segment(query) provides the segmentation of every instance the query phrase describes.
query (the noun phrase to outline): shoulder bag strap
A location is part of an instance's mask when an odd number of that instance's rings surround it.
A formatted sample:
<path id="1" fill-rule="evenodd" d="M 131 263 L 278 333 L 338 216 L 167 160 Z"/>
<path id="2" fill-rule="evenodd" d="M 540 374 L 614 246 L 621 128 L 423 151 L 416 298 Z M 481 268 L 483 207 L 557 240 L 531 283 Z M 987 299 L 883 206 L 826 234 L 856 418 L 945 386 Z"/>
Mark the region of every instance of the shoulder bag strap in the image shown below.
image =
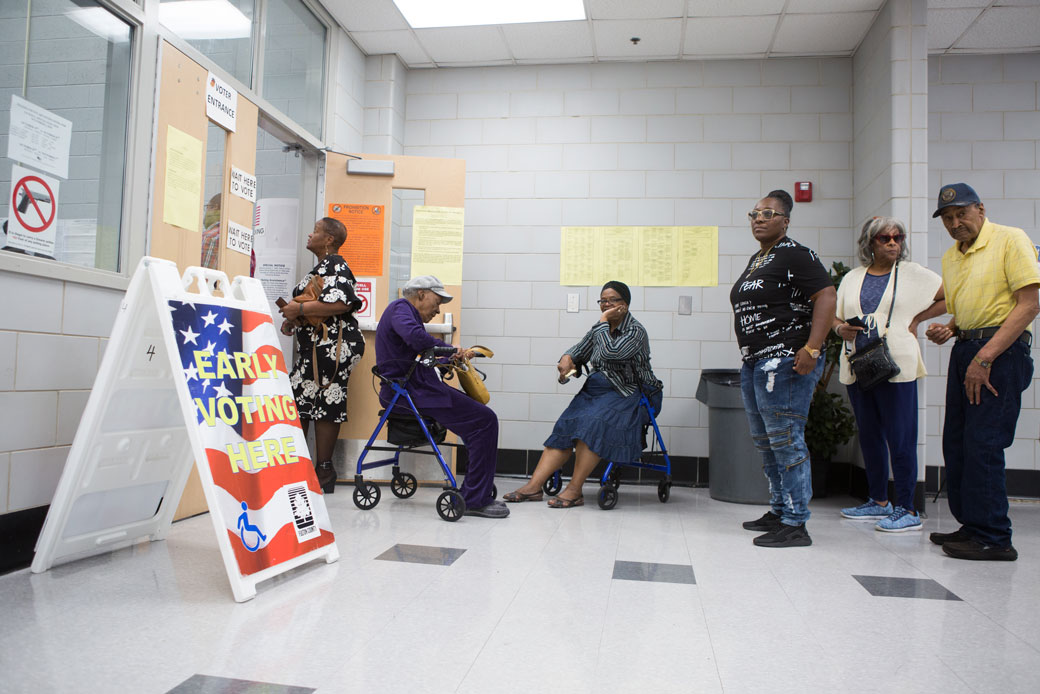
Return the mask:
<path id="1" fill-rule="evenodd" d="M 884 333 L 878 336 L 884 338 L 887 334 L 891 321 L 892 313 L 898 282 L 898 262 L 897 260 L 893 271 L 894 275 L 893 280 L 893 295 L 890 304 L 890 306 Z"/>

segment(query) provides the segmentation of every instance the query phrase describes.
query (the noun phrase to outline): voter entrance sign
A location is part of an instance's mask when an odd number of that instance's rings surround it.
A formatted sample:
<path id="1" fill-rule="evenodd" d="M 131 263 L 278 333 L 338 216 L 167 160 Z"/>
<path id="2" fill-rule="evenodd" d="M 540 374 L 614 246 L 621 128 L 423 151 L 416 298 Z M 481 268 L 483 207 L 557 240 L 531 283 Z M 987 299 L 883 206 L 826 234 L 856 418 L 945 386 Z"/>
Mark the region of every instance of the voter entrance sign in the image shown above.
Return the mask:
<path id="1" fill-rule="evenodd" d="M 38 543 L 32 569 L 36 574 L 63 562 L 124 547 L 145 538 L 164 540 L 193 464 L 197 466 L 235 601 L 254 598 L 257 583 L 320 557 L 331 563 L 339 558 L 324 500 L 308 453 L 266 296 L 258 279 L 238 277 L 230 284 L 223 273 L 193 266 L 180 278 L 174 263 L 145 257 L 137 268 L 116 319 L 112 335 Z"/>

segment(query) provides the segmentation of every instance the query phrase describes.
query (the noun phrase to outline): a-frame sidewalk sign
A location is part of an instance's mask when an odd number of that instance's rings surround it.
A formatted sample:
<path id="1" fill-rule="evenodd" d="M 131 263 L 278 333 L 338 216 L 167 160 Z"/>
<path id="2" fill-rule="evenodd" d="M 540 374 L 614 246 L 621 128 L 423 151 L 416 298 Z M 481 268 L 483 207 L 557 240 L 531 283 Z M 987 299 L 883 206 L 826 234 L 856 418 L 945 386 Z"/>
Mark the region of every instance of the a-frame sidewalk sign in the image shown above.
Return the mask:
<path id="1" fill-rule="evenodd" d="M 97 376 L 37 545 L 32 570 L 36 574 L 60 563 L 125 547 L 142 539 L 164 540 L 193 464 L 197 466 L 235 601 L 254 598 L 258 583 L 320 557 L 331 563 L 340 558 L 325 504 L 309 456 L 266 296 L 258 279 L 238 277 L 232 282 L 221 272 L 191 266 L 181 278 L 174 263 L 145 256 L 138 265 L 119 311 Z"/>

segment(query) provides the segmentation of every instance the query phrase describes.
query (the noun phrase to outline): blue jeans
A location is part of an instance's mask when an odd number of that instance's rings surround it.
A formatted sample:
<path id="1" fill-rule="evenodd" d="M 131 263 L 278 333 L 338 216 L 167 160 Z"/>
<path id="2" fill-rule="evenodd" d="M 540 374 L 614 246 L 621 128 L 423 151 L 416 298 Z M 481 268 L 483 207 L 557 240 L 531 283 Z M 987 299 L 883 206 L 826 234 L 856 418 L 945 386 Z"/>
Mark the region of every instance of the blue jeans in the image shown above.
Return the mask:
<path id="1" fill-rule="evenodd" d="M 804 430 L 814 389 L 822 373 L 824 362 L 822 356 L 813 371 L 802 376 L 793 370 L 794 358 L 762 359 L 753 364 L 744 363 L 741 372 L 741 386 L 743 400 L 751 434 L 757 449 L 762 452 L 764 473 L 769 482 L 771 507 L 773 512 L 781 517 L 783 524 L 800 525 L 806 522 L 810 515 L 808 504 L 812 496 L 809 452 L 805 442 Z"/>
<path id="2" fill-rule="evenodd" d="M 918 425 L 918 412 L 917 381 L 896 383 L 884 382 L 869 391 L 862 390 L 856 382 L 847 386 L 849 399 L 854 411 L 871 499 L 882 502 L 888 499 L 889 465 L 890 461 L 895 493 L 895 504 L 915 512 L 914 495 L 918 473 L 917 447 Z"/>
<path id="3" fill-rule="evenodd" d="M 995 396 L 983 386 L 980 404 L 969 404 L 963 384 L 967 367 L 986 340 L 957 341 L 951 354 L 946 395 L 946 408 L 943 435 L 943 454 L 945 463 L 949 506 L 954 517 L 973 538 L 986 544 L 1007 547 L 1011 546 L 1011 523 L 1008 514 L 1004 450 L 1012 444 L 1021 404 L 1021 394 L 1031 382 L 1034 367 L 1029 348 L 1018 340 L 993 361 L 989 381 L 999 395 Z"/>

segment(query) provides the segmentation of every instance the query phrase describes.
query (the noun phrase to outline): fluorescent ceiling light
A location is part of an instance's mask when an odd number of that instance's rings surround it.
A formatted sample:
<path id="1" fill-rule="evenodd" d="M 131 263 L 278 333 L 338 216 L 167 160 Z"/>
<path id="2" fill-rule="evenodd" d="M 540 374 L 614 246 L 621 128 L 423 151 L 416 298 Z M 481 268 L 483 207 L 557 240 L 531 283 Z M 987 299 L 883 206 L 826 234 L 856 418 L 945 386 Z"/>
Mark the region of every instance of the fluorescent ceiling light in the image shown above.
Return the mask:
<path id="1" fill-rule="evenodd" d="M 224 39 L 247 38 L 251 35 L 252 21 L 226 0 L 186 0 L 182 2 L 163 2 L 159 7 L 159 21 L 183 39 Z"/>
<path id="2" fill-rule="evenodd" d="M 393 0 L 412 28 L 427 28 L 562 21 L 581 20 L 585 19 L 583 0 Z"/>
<path id="3" fill-rule="evenodd" d="M 129 41 L 130 35 L 130 27 L 107 10 L 101 7 L 80 8 L 67 11 L 66 16 L 92 33 L 113 43 L 123 43 Z"/>

